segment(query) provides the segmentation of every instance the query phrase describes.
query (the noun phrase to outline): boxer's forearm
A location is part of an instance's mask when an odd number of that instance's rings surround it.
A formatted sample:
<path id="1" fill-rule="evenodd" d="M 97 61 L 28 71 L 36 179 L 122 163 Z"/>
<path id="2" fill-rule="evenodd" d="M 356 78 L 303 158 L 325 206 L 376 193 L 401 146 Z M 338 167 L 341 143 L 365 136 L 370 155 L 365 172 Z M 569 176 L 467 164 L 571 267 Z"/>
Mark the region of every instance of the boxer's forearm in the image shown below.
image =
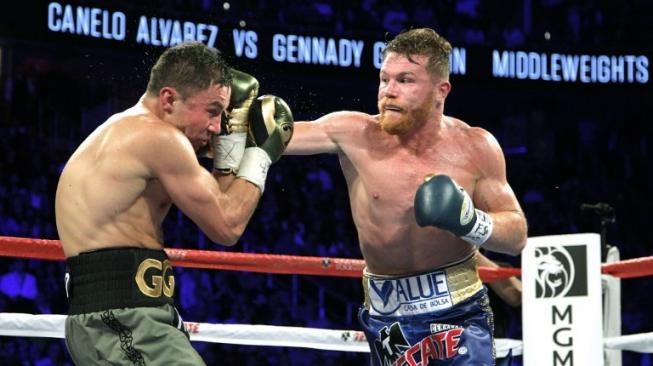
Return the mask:
<path id="1" fill-rule="evenodd" d="M 520 254 L 526 244 L 527 236 L 527 224 L 523 213 L 514 211 L 507 211 L 503 212 L 489 212 L 494 224 L 491 237 L 484 243 L 482 247 L 489 250 L 508 254 L 512 255 L 516 255 Z"/>

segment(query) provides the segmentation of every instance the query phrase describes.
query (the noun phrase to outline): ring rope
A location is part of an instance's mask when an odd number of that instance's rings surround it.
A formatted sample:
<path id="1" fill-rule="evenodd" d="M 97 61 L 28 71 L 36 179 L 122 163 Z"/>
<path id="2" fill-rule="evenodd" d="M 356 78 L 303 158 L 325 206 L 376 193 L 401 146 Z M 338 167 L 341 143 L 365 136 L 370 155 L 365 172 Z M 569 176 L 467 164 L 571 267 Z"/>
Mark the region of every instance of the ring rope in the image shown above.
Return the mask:
<path id="1" fill-rule="evenodd" d="M 360 331 L 261 325 L 239 324 L 213 324 L 207 323 L 185 322 L 191 341 L 245 345 L 264 346 L 298 347 L 325 350 L 352 352 L 370 352 L 364 333 Z M 65 315 L 48 314 L 0 313 L 0 336 L 44 337 L 55 338 L 64 338 Z M 653 353 L 653 332 L 604 338 L 604 347 L 608 349 L 628 351 L 643 353 Z M 522 355 L 522 340 L 500 338 L 496 340 L 497 357 L 503 357 L 512 349 L 512 355 Z"/>
<path id="2" fill-rule="evenodd" d="M 603 264 L 602 267 L 602 273 L 611 275 L 620 278 L 628 278 L 643 277 L 653 275 L 653 256 L 649 257 L 646 257 L 624 260 L 616 262 Z"/>
<path id="3" fill-rule="evenodd" d="M 362 276 L 364 261 L 359 259 L 301 256 L 252 253 L 240 253 L 186 249 L 166 248 L 166 252 L 174 266 L 204 269 L 232 270 L 265 273 L 315 275 L 358 278 Z M 50 260 L 65 260 L 60 241 L 52 240 L 0 236 L 0 256 Z M 653 256 L 620 261 L 602 265 L 602 273 L 607 274 L 620 278 L 628 278 L 641 277 L 653 275 Z M 521 268 L 499 268 L 479 267 L 480 278 L 485 282 L 493 282 L 499 280 L 521 275 Z"/>
<path id="4" fill-rule="evenodd" d="M 370 352 L 366 337 L 362 331 L 263 325 L 237 324 L 219 324 L 184 322 L 189 333 L 191 341 L 244 345 L 294 347 L 351 352 Z M 0 313 L 0 336 L 64 338 L 65 326 L 65 315 L 48 314 Z M 497 356 L 507 355 L 510 349 L 514 355 L 522 354 L 522 340 L 506 339 L 496 339 Z"/>
<path id="5" fill-rule="evenodd" d="M 345 330 L 337 330 L 280 326 L 236 324 L 215 324 L 188 322 L 184 322 L 190 336 L 191 341 L 248 345 L 298 347 L 329 350 L 356 352 L 370 352 L 364 335 L 361 331 Z M 65 330 L 65 315 L 50 314 L 0 313 L 0 335 L 7 336 L 64 338 Z"/>
<path id="6" fill-rule="evenodd" d="M 322 257 L 227 252 L 169 248 L 165 248 L 166 252 L 174 266 L 191 268 L 245 271 L 265 273 L 315 275 L 360 278 L 365 265 L 363 260 L 357 259 Z M 0 236 L 0 256 L 48 260 L 65 260 L 60 241 L 56 240 L 37 239 Z M 520 270 L 515 268 L 490 268 L 480 267 L 479 272 L 483 281 L 491 282 L 520 274 Z"/>

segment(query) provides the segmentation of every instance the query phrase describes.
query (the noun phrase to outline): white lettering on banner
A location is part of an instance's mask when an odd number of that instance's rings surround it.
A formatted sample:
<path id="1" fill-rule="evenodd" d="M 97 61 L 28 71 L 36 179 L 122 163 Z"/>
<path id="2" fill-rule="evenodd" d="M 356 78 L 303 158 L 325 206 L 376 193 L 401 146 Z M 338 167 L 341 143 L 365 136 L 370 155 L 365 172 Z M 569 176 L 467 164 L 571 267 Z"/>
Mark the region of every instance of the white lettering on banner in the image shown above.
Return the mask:
<path id="1" fill-rule="evenodd" d="M 376 69 L 380 69 L 382 65 L 383 61 L 383 51 L 385 47 L 385 43 L 381 42 L 375 42 L 373 48 L 374 55 L 373 56 L 373 60 L 374 66 Z"/>
<path id="2" fill-rule="evenodd" d="M 451 53 L 449 58 L 450 64 L 450 73 L 454 74 L 465 75 L 466 73 L 466 48 L 460 48 L 454 47 Z"/>
<path id="3" fill-rule="evenodd" d="M 214 25 L 184 21 L 183 23 L 178 20 L 165 19 L 161 18 L 141 16 L 139 20 L 136 38 L 136 42 L 150 45 L 167 47 L 188 41 L 198 41 L 204 43 L 210 47 L 214 47 L 216 41 L 219 28 Z"/>
<path id="4" fill-rule="evenodd" d="M 244 54 L 247 58 L 251 59 L 255 59 L 257 57 L 258 53 L 257 45 L 258 37 L 257 33 L 253 31 L 244 31 L 236 29 L 233 29 L 234 51 L 236 56 L 240 57 Z"/>
<path id="5" fill-rule="evenodd" d="M 449 56 L 450 68 L 450 73 L 453 74 L 466 75 L 466 49 L 462 48 L 454 47 L 451 52 Z M 383 60 L 383 52 L 385 47 L 385 43 L 381 42 L 375 42 L 373 48 L 373 53 L 374 51 L 373 59 L 374 67 L 379 70 L 382 66 Z"/>
<path id="6" fill-rule="evenodd" d="M 491 61 L 492 76 L 496 78 L 590 84 L 646 84 L 650 81 L 649 60 L 648 55 L 566 54 L 553 52 L 500 50 L 494 49 L 491 54 L 473 58 L 484 69 L 486 62 Z M 95 7 L 72 5 L 54 1 L 47 3 L 47 29 L 52 32 L 64 33 L 100 39 L 126 41 L 129 32 L 129 41 L 153 46 L 168 47 L 190 41 L 198 41 L 215 48 L 219 29 L 217 25 L 145 15 L 134 15 L 138 20 L 128 21 L 126 13 Z M 373 41 L 370 60 L 362 60 L 366 42 L 362 40 L 277 33 L 272 35 L 272 59 L 277 62 L 333 66 L 345 68 L 360 68 L 369 67 L 369 61 L 376 70 L 382 67 L 385 42 Z M 259 34 L 254 30 L 233 29 L 233 50 L 224 49 L 225 53 L 233 52 L 234 56 L 255 59 L 259 57 L 258 50 Z M 453 47 L 449 56 L 450 74 L 467 75 L 466 48 Z M 267 36 L 263 38 L 268 42 Z"/>
<path id="7" fill-rule="evenodd" d="M 62 5 L 56 2 L 53 2 L 48 5 L 48 29 L 54 32 L 58 32 L 89 36 L 96 38 L 112 39 L 121 41 L 125 39 L 126 33 L 126 17 L 124 13 L 118 11 L 112 12 L 102 9 L 78 6 L 74 8 L 70 5 Z"/>
<path id="8" fill-rule="evenodd" d="M 504 51 L 492 50 L 492 72 L 494 77 L 551 81 L 591 83 L 638 83 L 643 84 L 649 82 L 649 61 L 647 56 L 641 55 L 620 55 L 616 56 L 600 55 L 568 55 L 556 53 L 542 53 L 519 51 Z"/>
<path id="9" fill-rule="evenodd" d="M 337 39 L 320 37 L 300 36 L 292 34 L 285 35 L 276 33 L 272 36 L 272 56 L 275 61 L 282 62 L 329 65 L 333 65 L 343 67 L 348 67 L 353 66 L 357 68 L 361 66 L 361 57 L 364 46 L 364 42 L 360 40 Z"/>

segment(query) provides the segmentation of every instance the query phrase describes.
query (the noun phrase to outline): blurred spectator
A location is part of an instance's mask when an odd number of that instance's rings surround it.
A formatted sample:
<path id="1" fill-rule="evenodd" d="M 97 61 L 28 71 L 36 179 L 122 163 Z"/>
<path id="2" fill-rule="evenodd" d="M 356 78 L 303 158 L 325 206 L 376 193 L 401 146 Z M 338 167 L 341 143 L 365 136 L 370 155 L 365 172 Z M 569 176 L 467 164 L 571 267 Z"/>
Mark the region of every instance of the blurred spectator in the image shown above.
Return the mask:
<path id="1" fill-rule="evenodd" d="M 35 300 L 37 296 L 38 292 L 36 277 L 25 270 L 25 260 L 15 260 L 10 266 L 10 271 L 1 276 L 0 283 L 0 291 L 13 300 L 19 298 L 23 298 L 29 300 Z"/>

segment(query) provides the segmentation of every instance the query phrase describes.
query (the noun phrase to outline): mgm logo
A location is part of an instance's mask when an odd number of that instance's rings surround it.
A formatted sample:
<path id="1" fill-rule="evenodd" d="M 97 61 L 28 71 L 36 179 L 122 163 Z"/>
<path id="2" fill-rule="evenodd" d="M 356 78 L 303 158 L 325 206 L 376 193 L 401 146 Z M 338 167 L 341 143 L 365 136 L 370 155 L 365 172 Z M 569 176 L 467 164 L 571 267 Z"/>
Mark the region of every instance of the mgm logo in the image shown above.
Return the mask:
<path id="1" fill-rule="evenodd" d="M 536 298 L 551 298 L 560 297 L 583 296 L 587 296 L 587 249 L 585 245 L 575 245 L 571 246 L 559 246 L 539 247 L 535 249 L 536 264 Z"/>

